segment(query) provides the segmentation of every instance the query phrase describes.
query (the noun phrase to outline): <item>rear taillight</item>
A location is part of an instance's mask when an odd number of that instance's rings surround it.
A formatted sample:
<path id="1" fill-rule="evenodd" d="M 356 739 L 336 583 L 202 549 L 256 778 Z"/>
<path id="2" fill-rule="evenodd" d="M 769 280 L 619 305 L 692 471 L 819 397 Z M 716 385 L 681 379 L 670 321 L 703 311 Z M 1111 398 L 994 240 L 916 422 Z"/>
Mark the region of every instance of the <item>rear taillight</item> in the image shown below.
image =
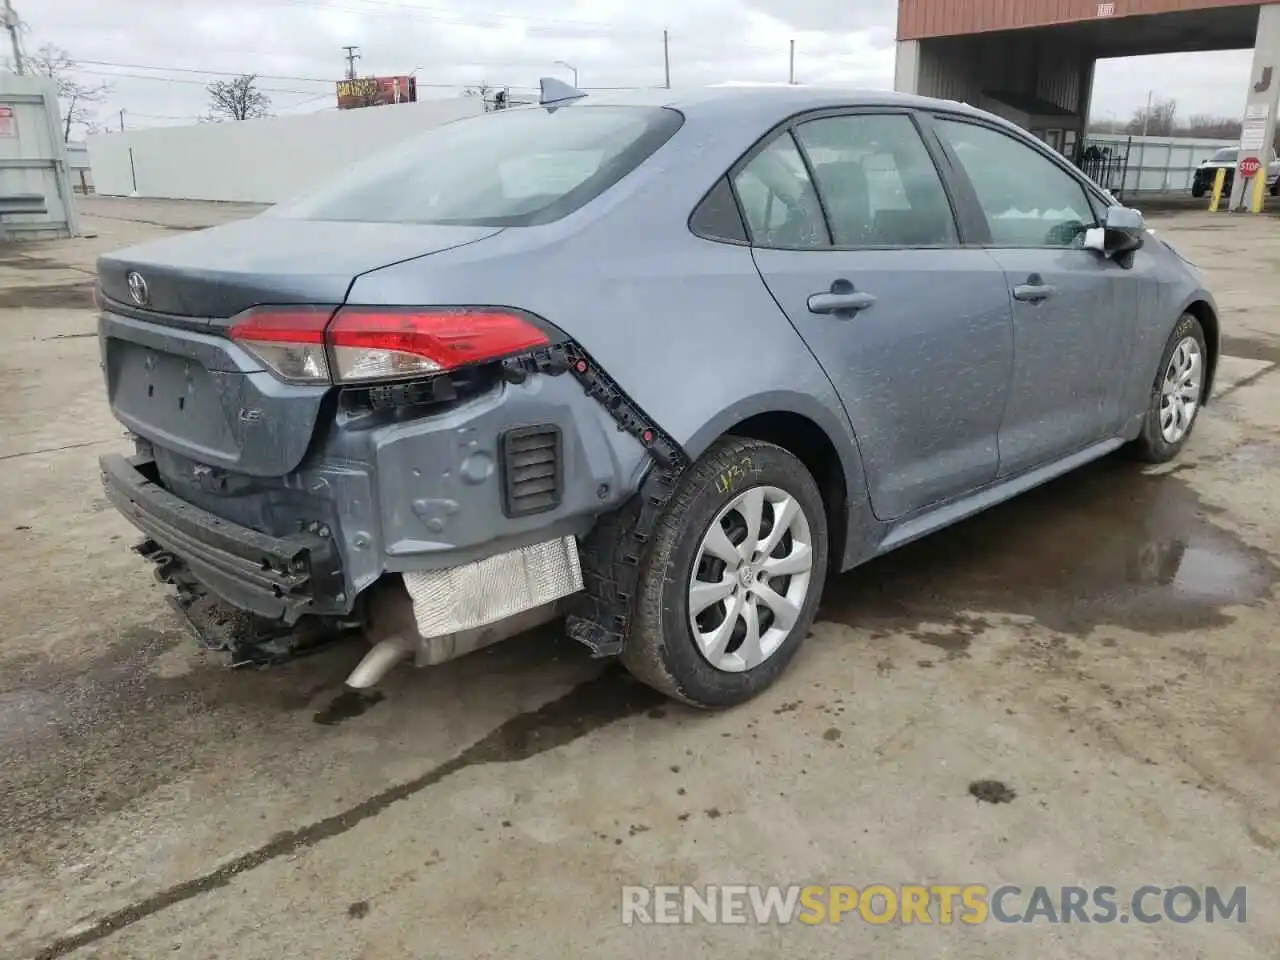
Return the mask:
<path id="1" fill-rule="evenodd" d="M 391 310 L 348 306 L 338 312 L 326 333 L 336 382 L 354 382 L 420 376 L 505 357 L 549 343 L 542 330 L 514 313 L 484 309 L 435 311 L 423 310 Z"/>
<path id="2" fill-rule="evenodd" d="M 283 381 L 304 383 L 325 383 L 331 380 L 324 339 L 325 328 L 333 312 L 333 307 L 283 308 L 254 308 L 240 315 L 229 331 L 231 337 L 265 364 Z"/>
<path id="3" fill-rule="evenodd" d="M 510 356 L 550 342 L 542 330 L 515 312 L 487 308 L 442 310 L 399 308 L 345 307 L 331 315 L 332 308 L 285 308 L 255 308 L 241 315 L 229 330 L 232 338 L 254 354 L 280 378 L 290 382 L 347 383 L 419 377 Z"/>

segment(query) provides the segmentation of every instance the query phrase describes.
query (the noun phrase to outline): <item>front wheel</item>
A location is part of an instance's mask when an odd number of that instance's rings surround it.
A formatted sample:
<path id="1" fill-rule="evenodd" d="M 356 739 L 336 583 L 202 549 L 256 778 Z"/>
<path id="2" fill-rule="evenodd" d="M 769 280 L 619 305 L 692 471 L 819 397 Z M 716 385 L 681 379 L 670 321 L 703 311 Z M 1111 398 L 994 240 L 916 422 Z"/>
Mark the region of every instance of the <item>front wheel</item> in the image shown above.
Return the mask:
<path id="1" fill-rule="evenodd" d="M 1153 463 L 1165 462 L 1177 455 L 1190 435 L 1203 400 L 1203 392 L 1208 354 L 1202 326 L 1195 316 L 1184 313 L 1177 323 L 1166 345 L 1151 392 L 1141 432 L 1133 447 L 1140 458 Z"/>
<path id="2" fill-rule="evenodd" d="M 746 701 L 774 683 L 803 642 L 813 623 L 827 569 L 827 523 L 823 502 L 814 479 L 799 459 L 780 447 L 757 440 L 731 437 L 717 441 L 681 479 L 644 557 L 630 626 L 621 661 L 637 678 L 672 697 L 702 708 L 726 707 Z"/>

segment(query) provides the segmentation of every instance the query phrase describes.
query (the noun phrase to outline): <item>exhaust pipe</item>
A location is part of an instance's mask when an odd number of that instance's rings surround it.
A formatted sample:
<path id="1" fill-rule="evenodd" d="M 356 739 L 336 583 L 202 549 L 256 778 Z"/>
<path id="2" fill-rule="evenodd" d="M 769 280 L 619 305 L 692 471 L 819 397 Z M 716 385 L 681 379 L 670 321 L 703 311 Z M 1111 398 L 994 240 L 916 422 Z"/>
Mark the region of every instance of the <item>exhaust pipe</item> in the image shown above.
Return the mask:
<path id="1" fill-rule="evenodd" d="M 413 640 L 398 634 L 386 638 L 376 643 L 347 678 L 346 686 L 356 689 L 366 689 L 375 685 L 400 661 L 408 658 L 414 653 L 415 645 Z"/>
<path id="2" fill-rule="evenodd" d="M 367 636 L 373 646 L 345 681 L 352 689 L 367 689 L 378 683 L 399 663 L 412 657 L 417 667 L 438 665 L 497 643 L 554 620 L 563 613 L 562 602 L 555 601 L 521 612 L 494 623 L 468 630 L 428 637 L 420 634 L 412 602 L 402 579 L 396 577 L 375 588 L 377 592 L 370 598 Z"/>

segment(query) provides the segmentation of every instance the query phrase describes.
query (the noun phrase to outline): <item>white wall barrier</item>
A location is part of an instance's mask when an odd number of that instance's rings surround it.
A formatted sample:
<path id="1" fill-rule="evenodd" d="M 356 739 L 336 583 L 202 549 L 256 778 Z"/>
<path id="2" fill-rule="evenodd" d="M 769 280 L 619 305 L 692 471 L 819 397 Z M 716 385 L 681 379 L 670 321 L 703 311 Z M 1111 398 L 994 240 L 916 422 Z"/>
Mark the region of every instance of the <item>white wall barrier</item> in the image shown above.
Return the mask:
<path id="1" fill-rule="evenodd" d="M 150 128 L 89 136 L 87 140 L 94 188 L 101 195 L 273 203 L 301 194 L 347 166 L 433 127 L 482 112 L 483 105 L 479 98 L 461 97 L 234 122 L 202 123 L 195 126 Z"/>

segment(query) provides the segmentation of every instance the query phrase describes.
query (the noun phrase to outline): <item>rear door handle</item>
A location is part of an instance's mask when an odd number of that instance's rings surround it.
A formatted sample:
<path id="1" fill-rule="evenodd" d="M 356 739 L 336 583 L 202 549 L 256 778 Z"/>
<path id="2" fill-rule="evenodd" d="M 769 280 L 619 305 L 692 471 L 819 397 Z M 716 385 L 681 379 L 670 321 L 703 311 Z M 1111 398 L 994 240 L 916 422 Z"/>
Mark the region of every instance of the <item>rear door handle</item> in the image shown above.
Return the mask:
<path id="1" fill-rule="evenodd" d="M 858 313 L 871 307 L 876 303 L 876 298 L 871 294 L 854 290 L 852 284 L 847 281 L 835 281 L 830 292 L 812 294 L 807 301 L 809 311 L 815 314 L 833 315 L 842 319 L 847 319 Z"/>
<path id="2" fill-rule="evenodd" d="M 1016 300 L 1027 302 L 1038 302 L 1046 300 L 1055 295 L 1057 291 L 1053 285 L 1045 284 L 1039 274 L 1033 273 L 1028 278 L 1026 282 L 1013 287 L 1012 294 Z"/>

